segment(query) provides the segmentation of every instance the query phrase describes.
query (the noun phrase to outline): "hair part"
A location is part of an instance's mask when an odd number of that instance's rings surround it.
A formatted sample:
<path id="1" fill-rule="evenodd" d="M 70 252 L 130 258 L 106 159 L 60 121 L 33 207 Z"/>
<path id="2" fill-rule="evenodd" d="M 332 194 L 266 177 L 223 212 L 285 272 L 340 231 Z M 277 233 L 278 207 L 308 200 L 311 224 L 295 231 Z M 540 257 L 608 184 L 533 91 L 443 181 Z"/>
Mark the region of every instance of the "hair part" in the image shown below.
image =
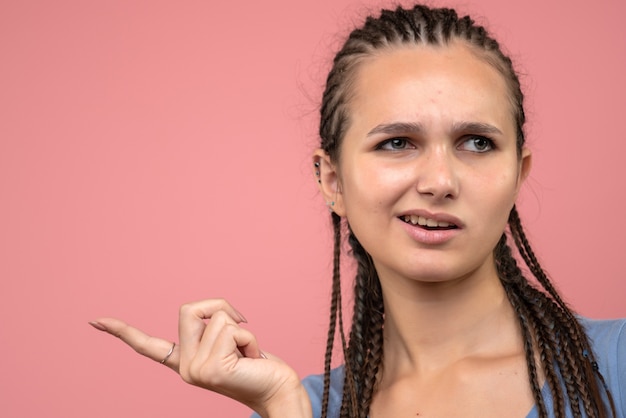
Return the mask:
<path id="1" fill-rule="evenodd" d="M 597 367 L 588 337 L 574 314 L 561 298 L 537 260 L 524 233 L 516 208 L 512 208 L 509 218 L 509 231 L 522 259 L 537 281 L 539 288 L 530 284 L 517 265 L 504 233 L 494 251 L 496 269 L 516 315 L 523 335 L 530 386 L 541 418 L 548 416 L 538 377 L 542 371 L 552 394 L 556 416 L 564 416 L 567 404 L 574 417 L 603 417 L 615 416 L 615 407 Z M 368 17 L 363 26 L 352 31 L 345 43 L 334 59 L 322 98 L 320 128 L 321 147 L 335 164 L 339 162 L 342 142 L 350 123 L 349 105 L 354 93 L 355 80 L 359 67 L 381 52 L 397 46 L 426 45 L 444 47 L 455 41 L 463 41 L 476 56 L 494 67 L 506 79 L 516 130 L 516 146 L 520 157 L 525 140 L 524 133 L 525 116 L 520 82 L 510 58 L 503 53 L 497 41 L 467 15 L 459 18 L 455 10 L 417 5 L 411 9 L 382 10 L 380 17 Z M 330 380 L 331 360 L 337 322 L 345 361 L 345 376 L 340 417 L 366 418 L 382 366 L 384 307 L 379 278 L 370 256 L 340 216 L 331 213 L 335 242 L 334 253 L 333 286 L 328 337 L 326 350 L 322 416 L 327 417 Z M 354 287 L 354 308 L 348 343 L 344 335 L 341 305 L 340 262 L 342 231 L 345 227 L 357 268 Z M 602 392 L 607 394 L 609 406 L 604 405 Z"/>

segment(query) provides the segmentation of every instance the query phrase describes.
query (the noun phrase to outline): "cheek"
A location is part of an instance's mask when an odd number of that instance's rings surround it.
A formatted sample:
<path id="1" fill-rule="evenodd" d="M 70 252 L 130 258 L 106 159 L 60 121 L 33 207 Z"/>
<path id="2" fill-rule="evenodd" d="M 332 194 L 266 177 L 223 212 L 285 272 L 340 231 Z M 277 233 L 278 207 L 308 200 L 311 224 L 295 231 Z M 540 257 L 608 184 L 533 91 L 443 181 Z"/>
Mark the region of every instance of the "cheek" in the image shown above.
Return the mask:
<path id="1" fill-rule="evenodd" d="M 508 215 L 514 204 L 517 196 L 517 177 L 516 173 L 510 172 L 483 179 L 484 188 L 482 192 L 477 194 L 476 198 L 485 200 L 483 204 L 487 204 L 491 207 L 487 209 L 493 212 L 493 216 L 500 216 L 508 219 Z"/>
<path id="2" fill-rule="evenodd" d="M 494 161 L 494 164 L 472 169 L 464 172 L 460 180 L 462 186 L 460 199 L 468 199 L 475 205 L 482 208 L 493 216 L 500 212 L 505 212 L 508 217 L 508 211 L 515 202 L 518 190 L 518 170 L 515 162 L 511 161 L 507 158 L 506 161 Z"/>
<path id="3" fill-rule="evenodd" d="M 345 206 L 347 210 L 364 210 L 363 206 L 367 206 L 367 210 L 371 211 L 373 210 L 377 211 L 390 205 L 402 195 L 410 185 L 412 181 L 411 175 L 404 170 L 399 169 L 397 166 L 391 167 L 385 167 L 384 165 L 367 163 L 367 160 L 358 165 L 351 166 L 349 170 L 345 170 L 342 183 L 342 192 Z"/>

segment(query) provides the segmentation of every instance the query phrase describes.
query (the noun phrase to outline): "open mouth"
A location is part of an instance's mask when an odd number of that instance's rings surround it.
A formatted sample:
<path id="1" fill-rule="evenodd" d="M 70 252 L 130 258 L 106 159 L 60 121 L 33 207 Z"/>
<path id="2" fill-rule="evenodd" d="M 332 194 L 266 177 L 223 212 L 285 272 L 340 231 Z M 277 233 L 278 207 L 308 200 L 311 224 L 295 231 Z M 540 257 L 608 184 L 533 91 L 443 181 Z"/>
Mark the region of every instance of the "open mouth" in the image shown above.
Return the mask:
<path id="1" fill-rule="evenodd" d="M 429 230 L 443 230 L 456 229 L 459 227 L 452 223 L 442 221 L 438 221 L 420 216 L 414 215 L 405 215 L 399 217 L 403 222 Z"/>

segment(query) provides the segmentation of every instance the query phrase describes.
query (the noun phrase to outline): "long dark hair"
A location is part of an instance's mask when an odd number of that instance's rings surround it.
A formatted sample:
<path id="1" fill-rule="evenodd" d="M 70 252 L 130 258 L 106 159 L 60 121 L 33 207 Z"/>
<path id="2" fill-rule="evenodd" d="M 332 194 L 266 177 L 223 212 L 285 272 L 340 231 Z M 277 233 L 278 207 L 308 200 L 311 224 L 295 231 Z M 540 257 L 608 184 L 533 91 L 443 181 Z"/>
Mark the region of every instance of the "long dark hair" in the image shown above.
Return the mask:
<path id="1" fill-rule="evenodd" d="M 517 317 L 522 331 L 530 385 L 540 417 L 548 416 L 538 377 L 540 372 L 544 373 L 554 401 L 554 414 L 559 417 L 565 416 L 566 404 L 575 417 L 601 417 L 616 416 L 612 398 L 605 387 L 584 329 L 552 284 L 536 258 L 525 235 L 517 210 L 512 207 L 507 229 L 494 249 L 496 270 Z M 380 17 L 368 17 L 363 27 L 353 30 L 334 60 L 322 99 L 320 129 L 321 147 L 335 163 L 339 160 L 340 146 L 349 122 L 348 105 L 356 69 L 364 59 L 376 51 L 394 45 L 426 44 L 444 46 L 452 40 L 464 41 L 472 52 L 498 70 L 507 82 L 516 125 L 518 155 L 524 144 L 524 129 L 525 117 L 520 83 L 511 61 L 502 51 L 497 41 L 468 16 L 459 18 L 455 10 L 417 5 L 411 9 L 382 10 Z M 345 376 L 340 417 L 368 417 L 370 403 L 376 388 L 376 378 L 382 363 L 384 308 L 380 283 L 371 258 L 347 225 L 337 214 L 331 213 L 335 243 L 332 299 L 326 353 L 322 416 L 327 417 L 332 349 L 338 323 L 345 363 Z M 354 303 L 352 323 L 348 342 L 344 336 L 340 278 L 340 262 L 342 233 L 345 229 L 357 267 L 354 289 Z M 523 275 L 508 244 L 508 239 L 512 239 L 522 259 L 536 280 L 533 286 Z M 610 406 L 604 405 L 602 392 L 606 392 Z"/>

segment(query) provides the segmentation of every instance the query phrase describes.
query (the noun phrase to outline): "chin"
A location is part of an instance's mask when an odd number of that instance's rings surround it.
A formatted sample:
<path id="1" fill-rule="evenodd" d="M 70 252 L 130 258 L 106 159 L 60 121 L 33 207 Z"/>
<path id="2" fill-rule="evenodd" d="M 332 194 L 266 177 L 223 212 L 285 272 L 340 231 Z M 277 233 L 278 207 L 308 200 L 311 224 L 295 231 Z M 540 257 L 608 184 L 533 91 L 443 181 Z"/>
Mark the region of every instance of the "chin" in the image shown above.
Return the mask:
<path id="1" fill-rule="evenodd" d="M 476 277 L 483 276 L 481 272 L 483 266 L 472 266 L 472 268 L 451 268 L 450 263 L 448 263 L 444 266 L 426 266 L 419 269 L 413 269 L 413 271 L 408 271 L 405 277 L 407 277 L 414 281 L 429 284 L 453 283 L 462 281 Z M 498 277 L 497 276 L 494 269 L 494 277 Z"/>

